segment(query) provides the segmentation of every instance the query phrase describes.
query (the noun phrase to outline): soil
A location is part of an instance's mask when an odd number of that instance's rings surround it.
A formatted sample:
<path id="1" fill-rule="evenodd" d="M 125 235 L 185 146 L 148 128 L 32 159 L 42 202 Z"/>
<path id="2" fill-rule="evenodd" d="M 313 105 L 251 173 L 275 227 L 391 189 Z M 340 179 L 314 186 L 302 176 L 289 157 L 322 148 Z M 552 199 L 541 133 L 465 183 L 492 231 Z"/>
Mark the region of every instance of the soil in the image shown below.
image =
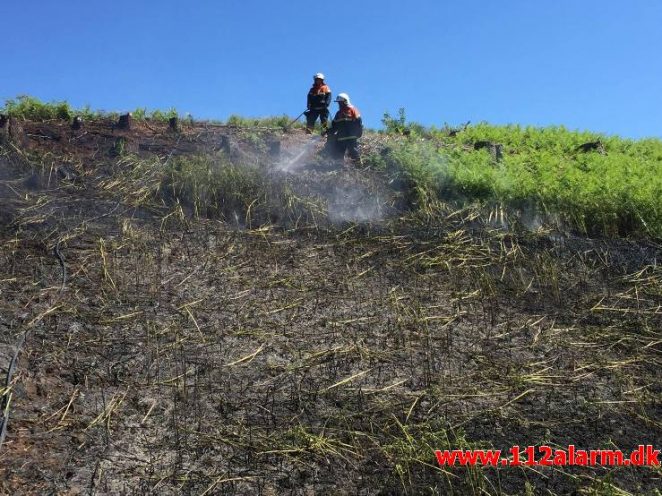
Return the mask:
<path id="1" fill-rule="evenodd" d="M 438 467 L 434 449 L 509 448 L 514 445 L 634 450 L 640 443 L 661 446 L 662 248 L 654 239 L 597 239 L 545 229 L 502 229 L 472 208 L 447 205 L 438 215 L 423 219 L 406 209 L 403 195 L 381 171 L 330 163 L 315 156 L 320 147 L 289 164 L 311 141 L 301 130 L 247 129 L 184 123 L 176 134 L 164 123 L 133 121 L 131 131 L 116 130 L 110 121 L 99 120 L 73 132 L 66 122 L 22 123 L 22 142 L 0 148 L 0 378 L 4 378 L 20 337 L 27 335 L 11 385 L 7 437 L 0 450 L 0 492 L 4 494 L 361 494 L 627 494 L 652 494 L 662 486 L 659 467 Z M 175 215 L 174 204 L 130 201 L 111 185 L 128 175 L 121 157 L 131 154 L 156 160 L 222 151 L 238 162 L 257 162 L 274 179 L 319 208 L 299 223 L 278 221 L 251 226 L 224 219 Z M 365 136 L 364 150 L 383 148 L 388 136 Z"/>

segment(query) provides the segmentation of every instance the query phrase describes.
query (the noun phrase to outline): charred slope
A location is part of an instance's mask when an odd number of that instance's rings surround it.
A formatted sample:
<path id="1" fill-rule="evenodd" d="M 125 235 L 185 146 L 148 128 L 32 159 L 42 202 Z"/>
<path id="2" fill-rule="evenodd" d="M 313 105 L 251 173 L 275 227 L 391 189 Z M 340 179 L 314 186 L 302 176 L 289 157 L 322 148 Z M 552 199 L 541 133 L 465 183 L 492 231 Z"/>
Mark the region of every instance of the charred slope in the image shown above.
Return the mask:
<path id="1" fill-rule="evenodd" d="M 14 354 L 19 361 L 8 387 L 1 389 L 9 419 L 6 439 L 0 450 L 0 492 L 11 494 L 57 493 L 132 494 L 422 494 L 508 494 L 529 492 L 611 494 L 615 490 L 652 494 L 659 485 L 658 470 L 596 467 L 438 469 L 433 450 L 541 445 L 630 450 L 640 444 L 662 445 L 660 425 L 660 332 L 662 321 L 660 246 L 651 240 L 595 239 L 542 230 L 532 232 L 500 229 L 478 210 L 439 205 L 425 215 L 408 213 L 382 173 L 329 167 L 322 159 L 306 158 L 301 173 L 274 171 L 272 165 L 297 154 L 306 138 L 296 132 L 285 134 L 242 129 L 191 127 L 175 133 L 155 124 L 138 124 L 128 131 L 118 131 L 108 122 L 89 123 L 75 134 L 65 125 L 24 123 L 22 139 L 2 148 L 0 252 L 0 372 L 6 374 Z M 351 191 L 357 185 L 386 198 L 380 218 L 330 215 L 335 186 Z M 273 156 L 276 141 L 280 143 L 279 158 Z"/>

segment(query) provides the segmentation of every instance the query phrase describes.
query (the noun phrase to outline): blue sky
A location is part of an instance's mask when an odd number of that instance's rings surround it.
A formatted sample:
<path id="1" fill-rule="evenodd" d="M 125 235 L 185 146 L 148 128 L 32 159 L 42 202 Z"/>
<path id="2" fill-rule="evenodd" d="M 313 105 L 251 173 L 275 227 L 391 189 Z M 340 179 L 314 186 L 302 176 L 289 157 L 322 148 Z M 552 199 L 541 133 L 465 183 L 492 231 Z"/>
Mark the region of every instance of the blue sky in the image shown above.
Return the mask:
<path id="1" fill-rule="evenodd" d="M 0 100 L 26 93 L 47 101 L 66 100 L 76 107 L 90 104 L 93 108 L 114 111 L 146 107 L 151 110 L 174 107 L 182 114 L 189 112 L 196 118 L 226 119 L 231 113 L 245 116 L 298 115 L 305 107 L 305 97 L 313 73 L 323 71 L 334 94 L 347 91 L 370 127 L 380 127 L 383 113 L 405 108 L 408 119 L 427 125 L 486 121 L 496 124 L 561 125 L 636 138 L 662 135 L 662 0 L 487 0 L 363 1 L 349 2 L 165 0 L 106 0 L 28 1 L 2 0 L 3 40 Z"/>

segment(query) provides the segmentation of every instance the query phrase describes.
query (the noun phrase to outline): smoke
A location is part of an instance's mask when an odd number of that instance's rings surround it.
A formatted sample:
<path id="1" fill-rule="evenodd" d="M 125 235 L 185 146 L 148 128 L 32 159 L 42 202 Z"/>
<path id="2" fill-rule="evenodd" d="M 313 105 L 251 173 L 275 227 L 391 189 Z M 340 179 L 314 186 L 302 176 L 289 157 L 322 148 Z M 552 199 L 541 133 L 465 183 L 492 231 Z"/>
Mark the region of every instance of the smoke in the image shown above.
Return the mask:
<path id="1" fill-rule="evenodd" d="M 569 226 L 565 223 L 557 213 L 545 211 L 538 207 L 532 202 L 532 203 L 517 211 L 517 216 L 520 223 L 529 231 L 537 231 L 543 229 L 553 229 L 561 232 L 569 230 Z"/>
<path id="2" fill-rule="evenodd" d="M 290 173 L 305 166 L 305 159 L 310 158 L 322 137 L 316 136 L 311 139 L 287 151 L 286 156 L 282 157 L 280 161 L 273 165 L 275 171 Z"/>
<path id="3" fill-rule="evenodd" d="M 328 202 L 328 215 L 332 223 L 353 222 L 361 223 L 381 221 L 384 217 L 383 201 L 380 196 L 358 186 L 336 186 L 333 190 Z"/>
<path id="4" fill-rule="evenodd" d="M 486 220 L 489 226 L 506 231 L 515 231 L 524 230 L 530 232 L 536 232 L 542 234 L 555 243 L 563 245 L 568 236 L 571 228 L 561 217 L 558 213 L 544 211 L 532 201 L 524 205 L 520 205 L 518 208 L 512 207 L 508 207 L 502 204 L 494 207 L 490 212 Z"/>
<path id="5" fill-rule="evenodd" d="M 300 143 L 290 143 L 287 149 L 281 150 L 281 158 L 271 166 L 273 172 L 287 175 L 289 185 L 298 197 L 316 197 L 326 201 L 328 220 L 335 225 L 346 222 L 365 223 L 381 221 L 385 218 L 385 202 L 382 196 L 374 190 L 374 185 L 362 174 L 357 178 L 353 169 L 343 167 L 343 162 L 319 157 L 316 152 L 321 140 L 321 136 L 313 136 Z"/>

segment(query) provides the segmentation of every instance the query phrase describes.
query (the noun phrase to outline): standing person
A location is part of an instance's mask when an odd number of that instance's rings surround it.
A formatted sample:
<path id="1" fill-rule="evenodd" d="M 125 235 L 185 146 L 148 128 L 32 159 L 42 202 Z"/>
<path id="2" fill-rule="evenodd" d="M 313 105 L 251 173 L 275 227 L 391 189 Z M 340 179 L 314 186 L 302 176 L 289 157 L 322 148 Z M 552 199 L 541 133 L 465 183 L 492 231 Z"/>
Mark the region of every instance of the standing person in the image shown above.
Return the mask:
<path id="1" fill-rule="evenodd" d="M 331 102 L 332 97 L 330 88 L 324 82 L 325 76 L 321 73 L 314 74 L 314 81 L 313 85 L 309 91 L 307 97 L 307 110 L 305 113 L 307 121 L 307 125 L 306 130 L 309 134 L 312 133 L 318 116 L 322 126 L 322 132 L 326 131 L 329 114 L 328 108 Z"/>
<path id="2" fill-rule="evenodd" d="M 339 159 L 344 159 L 345 152 L 348 152 L 350 158 L 356 165 L 361 165 L 361 159 L 358 147 L 358 138 L 362 137 L 363 129 L 362 118 L 357 108 L 352 105 L 348 94 L 344 93 L 340 93 L 335 100 L 339 104 L 339 109 L 334 118 L 331 127 L 328 131 L 328 145 L 333 157 Z"/>

